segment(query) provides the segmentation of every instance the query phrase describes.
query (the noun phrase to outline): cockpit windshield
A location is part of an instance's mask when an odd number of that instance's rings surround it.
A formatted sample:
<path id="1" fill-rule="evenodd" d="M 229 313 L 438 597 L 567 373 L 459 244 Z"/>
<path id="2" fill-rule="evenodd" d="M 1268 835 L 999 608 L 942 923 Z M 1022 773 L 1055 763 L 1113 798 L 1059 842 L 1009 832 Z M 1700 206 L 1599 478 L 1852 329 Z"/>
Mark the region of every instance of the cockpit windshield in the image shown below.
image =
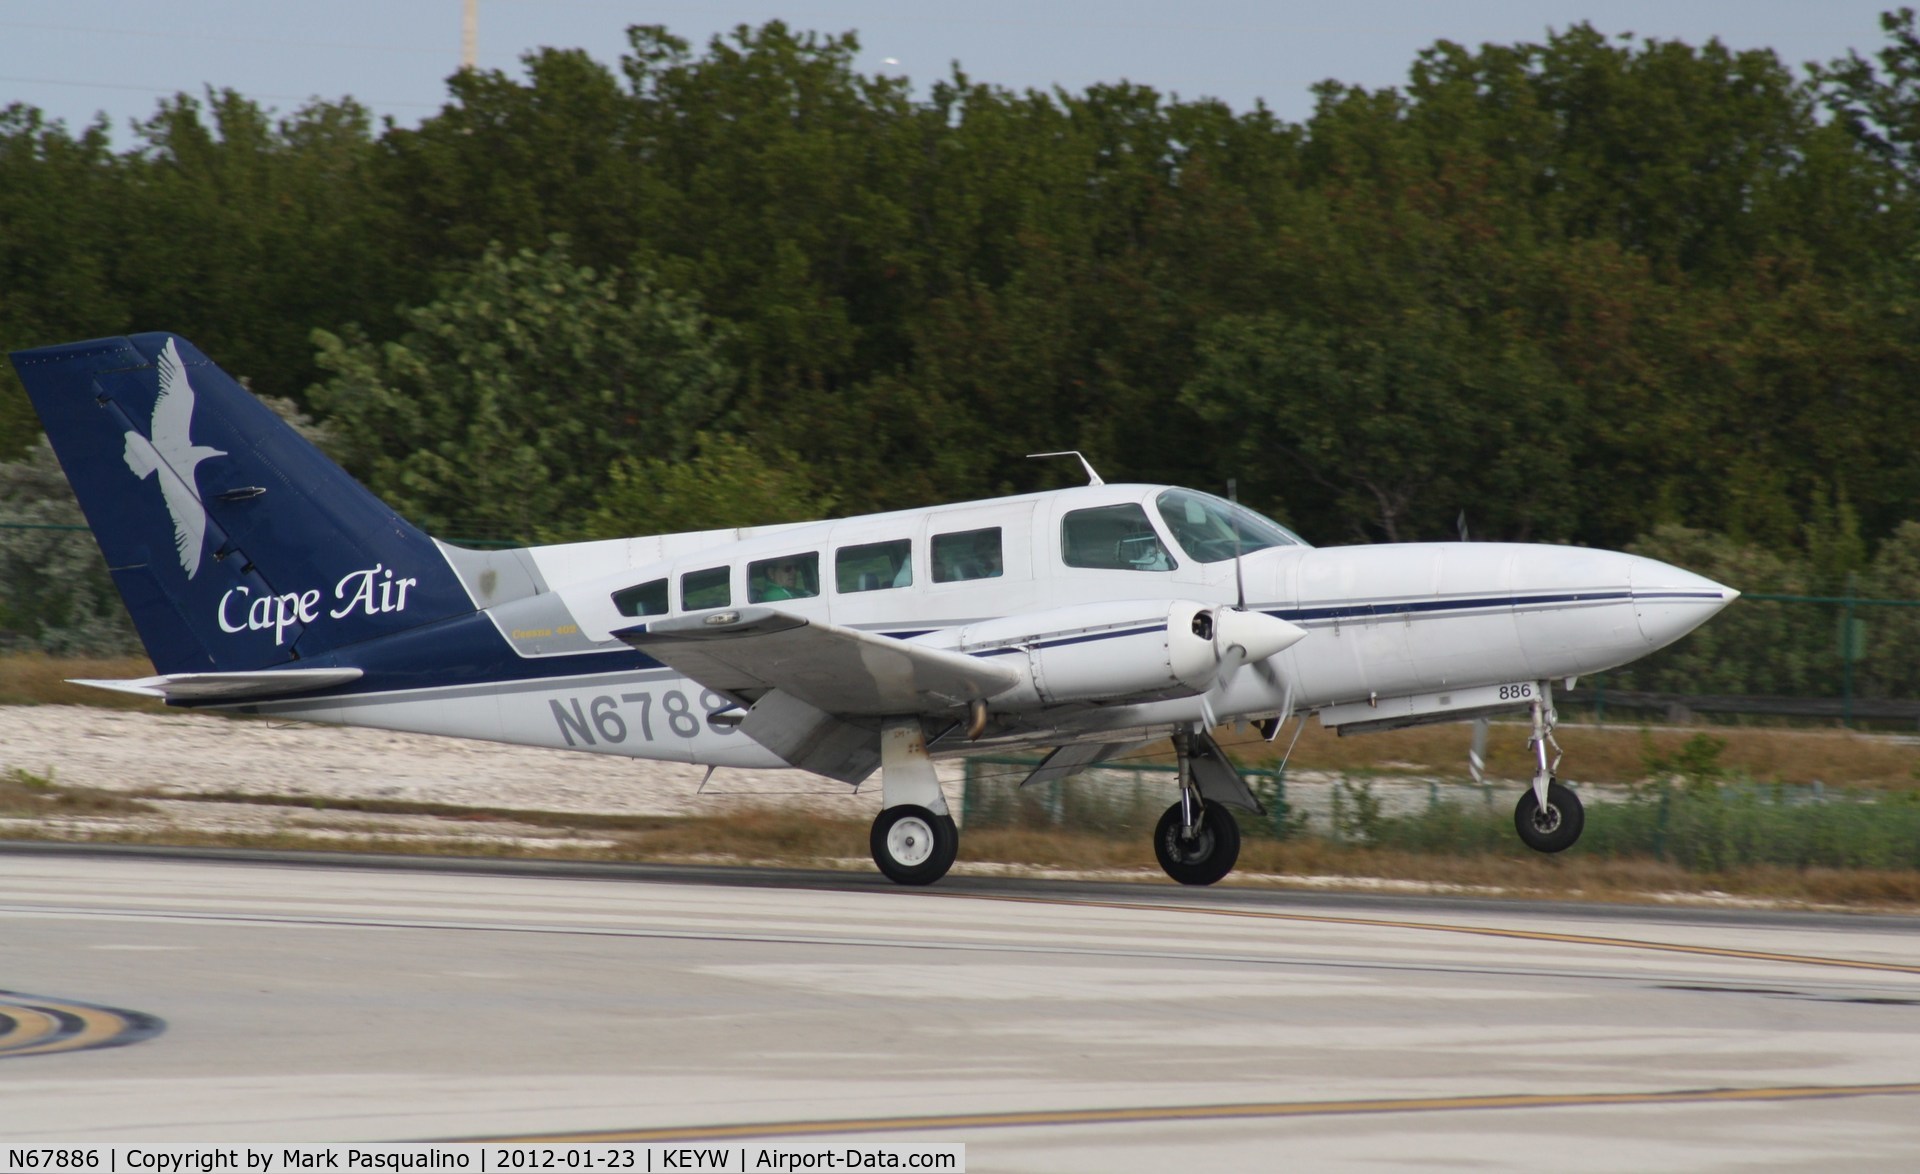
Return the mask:
<path id="1" fill-rule="evenodd" d="M 1172 487 L 1156 497 L 1157 508 L 1169 531 L 1184 551 L 1199 563 L 1214 563 L 1270 547 L 1307 545 L 1303 540 L 1278 523 L 1254 511 L 1224 499 L 1186 489 Z"/>

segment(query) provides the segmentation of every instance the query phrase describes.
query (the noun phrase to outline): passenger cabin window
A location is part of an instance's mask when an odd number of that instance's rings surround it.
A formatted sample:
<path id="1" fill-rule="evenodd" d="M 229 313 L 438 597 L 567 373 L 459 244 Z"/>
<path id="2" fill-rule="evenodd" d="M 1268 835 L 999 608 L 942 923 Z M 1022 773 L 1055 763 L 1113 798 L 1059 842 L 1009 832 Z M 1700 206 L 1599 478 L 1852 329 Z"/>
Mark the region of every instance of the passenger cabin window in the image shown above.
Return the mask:
<path id="1" fill-rule="evenodd" d="M 1270 547 L 1307 545 L 1297 535 L 1263 515 L 1232 502 L 1190 490 L 1174 488 L 1163 491 L 1155 499 L 1159 513 L 1178 545 L 1192 558 L 1203 563 L 1218 562 Z"/>
<path id="2" fill-rule="evenodd" d="M 1000 577 L 1003 573 L 1002 528 L 994 527 L 968 531 L 934 535 L 931 544 L 932 576 L 935 583 L 975 580 Z"/>
<path id="3" fill-rule="evenodd" d="M 619 613 L 628 616 L 645 616 L 666 614 L 668 610 L 668 582 L 664 577 L 627 588 L 613 593 L 611 598 Z"/>
<path id="4" fill-rule="evenodd" d="M 749 603 L 769 602 L 819 596 L 818 553 L 809 552 L 749 563 L 748 572 Z"/>
<path id="5" fill-rule="evenodd" d="M 1065 515 L 1062 526 L 1062 557 L 1067 566 L 1081 568 L 1156 571 L 1172 570 L 1176 564 L 1152 528 L 1144 510 L 1138 503 L 1117 505 L 1072 511 Z"/>
<path id="6" fill-rule="evenodd" d="M 730 567 L 718 567 L 688 573 L 681 576 L 681 590 L 682 608 L 689 611 L 725 607 L 731 604 Z"/>
<path id="7" fill-rule="evenodd" d="M 908 586 L 912 583 L 911 544 L 908 539 L 843 547 L 835 552 L 836 590 L 841 593 L 861 592 Z"/>

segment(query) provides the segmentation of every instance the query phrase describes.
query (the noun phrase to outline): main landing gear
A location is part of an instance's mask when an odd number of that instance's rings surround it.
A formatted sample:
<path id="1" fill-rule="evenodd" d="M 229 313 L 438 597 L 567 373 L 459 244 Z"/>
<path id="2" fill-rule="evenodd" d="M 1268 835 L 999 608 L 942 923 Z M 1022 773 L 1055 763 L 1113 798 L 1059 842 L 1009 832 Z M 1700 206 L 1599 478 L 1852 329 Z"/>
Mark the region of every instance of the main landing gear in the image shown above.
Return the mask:
<path id="1" fill-rule="evenodd" d="M 926 750 L 925 733 L 917 718 L 885 719 L 881 726 L 883 806 L 870 831 L 870 852 L 881 873 L 897 883 L 926 886 L 946 875 L 957 857 L 959 836 Z M 1242 834 L 1229 806 L 1262 814 L 1262 806 L 1215 741 L 1200 727 L 1175 732 L 1180 798 L 1160 819 L 1153 835 L 1156 856 L 1169 877 L 1185 885 L 1210 885 L 1225 877 L 1237 862 Z M 1068 772 L 1096 755 L 1088 755 L 1061 769 Z"/>
<path id="2" fill-rule="evenodd" d="M 873 823 L 870 835 L 870 847 L 873 858 L 883 874 L 897 883 L 912 885 L 929 885 L 945 875 L 957 858 L 958 844 L 957 825 L 950 814 L 937 814 L 921 806 L 906 804 L 882 810 Z"/>
<path id="3" fill-rule="evenodd" d="M 1172 738 L 1177 757 L 1180 798 L 1159 818 L 1153 841 L 1157 859 L 1169 878 L 1186 885 L 1210 885 L 1224 878 L 1236 864 L 1241 842 L 1240 828 L 1231 812 L 1219 800 L 1207 801 L 1196 780 L 1194 735 L 1183 731 Z M 1203 756 L 1211 750 L 1210 743 L 1200 749 Z"/>
<path id="4" fill-rule="evenodd" d="M 1522 795 L 1516 806 L 1514 820 L 1519 837 L 1529 847 L 1544 853 L 1555 853 L 1572 846 L 1581 835 L 1584 825 L 1584 811 L 1580 800 L 1573 790 L 1560 783 L 1553 774 L 1562 754 L 1552 732 L 1557 718 L 1552 703 L 1550 682 L 1540 681 L 1531 704 L 1533 730 L 1529 746 L 1535 752 L 1536 770 L 1530 789 Z M 1551 744 L 1554 752 L 1552 764 L 1548 760 L 1548 748 Z"/>
<path id="5" fill-rule="evenodd" d="M 896 883 L 925 886 L 941 879 L 957 859 L 959 836 L 925 746 L 925 734 L 917 718 L 891 718 L 883 722 L 881 739 L 883 808 L 871 826 L 870 854 L 881 872 Z"/>

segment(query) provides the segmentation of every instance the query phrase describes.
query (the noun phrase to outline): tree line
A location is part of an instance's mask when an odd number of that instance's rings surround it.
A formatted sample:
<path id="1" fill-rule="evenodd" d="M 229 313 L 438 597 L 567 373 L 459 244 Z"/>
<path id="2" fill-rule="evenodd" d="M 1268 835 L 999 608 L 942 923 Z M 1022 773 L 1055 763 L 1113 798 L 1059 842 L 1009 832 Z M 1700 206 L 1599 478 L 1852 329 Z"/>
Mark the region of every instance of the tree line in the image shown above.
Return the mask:
<path id="1" fill-rule="evenodd" d="M 857 39 L 764 24 L 694 47 L 659 26 L 636 26 L 618 64 L 562 48 L 529 53 L 519 70 L 456 73 L 443 108 L 417 126 L 377 125 L 354 101 L 316 102 L 281 118 L 230 89 L 165 99 L 120 150 L 103 123 L 71 128 L 21 104 L 0 113 L 0 345 L 10 348 L 153 328 L 185 333 L 235 375 L 317 417 L 347 466 L 404 511 L 451 537 L 561 539 L 894 508 L 1072 483 L 1076 469 L 1024 454 L 1078 447 L 1111 479 L 1226 486 L 1319 543 L 1461 537 L 1625 546 L 1678 526 L 1777 555 L 1823 580 L 1866 571 L 1920 500 L 1920 34 L 1907 9 L 1885 15 L 1879 50 L 1797 70 L 1769 51 L 1610 37 L 1582 24 L 1530 44 L 1429 47 L 1394 89 L 1323 83 L 1302 123 L 1119 82 L 1076 92 L 1013 91 L 954 72 L 925 91 L 853 68 Z M 38 431 L 11 371 L 0 372 L 0 455 L 27 456 Z"/>

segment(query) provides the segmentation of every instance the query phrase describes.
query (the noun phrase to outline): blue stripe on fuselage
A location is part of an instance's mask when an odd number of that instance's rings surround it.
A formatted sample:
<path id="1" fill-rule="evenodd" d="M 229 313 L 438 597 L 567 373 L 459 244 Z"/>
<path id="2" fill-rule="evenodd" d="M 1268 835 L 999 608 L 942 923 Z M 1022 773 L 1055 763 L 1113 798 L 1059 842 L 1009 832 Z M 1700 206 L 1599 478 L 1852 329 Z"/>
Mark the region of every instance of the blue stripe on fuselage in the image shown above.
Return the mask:
<path id="1" fill-rule="evenodd" d="M 497 685 L 515 682 L 654 670 L 664 667 L 661 662 L 630 648 L 537 657 L 520 657 L 484 612 L 474 612 L 353 646 L 301 662 L 301 667 L 358 666 L 365 675 L 348 685 L 298 695 L 300 700 L 434 688 Z M 1305 627 L 1349 620 L 1411 616 L 1436 619 L 1447 614 L 1573 604 L 1595 604 L 1633 600 L 1719 600 L 1720 593 L 1691 591 L 1638 592 L 1610 589 L 1538 595 L 1389 601 L 1352 604 L 1293 606 L 1255 605 L 1255 610 Z M 1155 630 L 1155 626 L 1134 626 L 1111 631 L 1059 637 L 1034 644 L 996 648 L 971 654 L 982 657 L 1134 636 Z M 890 631 L 871 630 L 899 639 L 911 639 L 937 629 L 915 628 Z"/>

